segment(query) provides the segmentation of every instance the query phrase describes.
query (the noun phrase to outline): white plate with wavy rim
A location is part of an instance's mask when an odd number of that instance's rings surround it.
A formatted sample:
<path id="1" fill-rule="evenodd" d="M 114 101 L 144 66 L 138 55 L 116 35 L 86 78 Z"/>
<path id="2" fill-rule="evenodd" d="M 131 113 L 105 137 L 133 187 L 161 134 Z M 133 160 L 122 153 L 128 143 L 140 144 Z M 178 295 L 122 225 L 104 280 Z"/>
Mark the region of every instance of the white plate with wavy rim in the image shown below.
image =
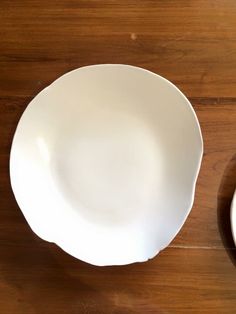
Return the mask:
<path id="1" fill-rule="evenodd" d="M 145 261 L 153 257 L 170 243 L 181 228 L 189 213 L 193 203 L 195 187 L 203 152 L 203 144 L 199 123 L 190 103 L 177 87 L 162 77 L 149 71 L 134 66 L 106 64 L 81 67 L 62 76 L 41 92 L 32 100 L 21 117 L 14 136 L 10 158 L 10 174 L 12 187 L 19 206 L 33 231 L 43 239 L 55 243 L 74 257 L 95 265 L 119 265 Z"/>
<path id="2" fill-rule="evenodd" d="M 235 190 L 231 205 L 231 212 L 230 214 L 232 234 L 235 245 L 236 243 L 236 192 Z"/>

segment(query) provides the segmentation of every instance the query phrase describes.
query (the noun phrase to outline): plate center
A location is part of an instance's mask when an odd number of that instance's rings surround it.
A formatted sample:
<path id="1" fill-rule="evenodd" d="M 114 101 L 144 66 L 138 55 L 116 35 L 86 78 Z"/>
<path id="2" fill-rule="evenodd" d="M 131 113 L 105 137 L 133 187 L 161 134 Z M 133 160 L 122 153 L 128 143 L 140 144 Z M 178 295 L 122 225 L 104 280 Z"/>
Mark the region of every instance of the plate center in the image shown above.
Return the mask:
<path id="1" fill-rule="evenodd" d="M 150 202 L 157 193 L 161 175 L 161 170 L 160 155 L 151 130 L 141 121 L 130 116 L 117 115 L 99 116 L 95 119 L 84 119 L 78 122 L 77 127 L 71 127 L 66 134 L 64 134 L 57 146 L 55 158 L 56 161 L 53 173 L 58 187 L 66 199 L 78 212 L 82 216 L 86 219 L 92 222 L 105 224 L 129 222 L 139 216 L 141 212 L 146 211 L 150 208 Z"/>

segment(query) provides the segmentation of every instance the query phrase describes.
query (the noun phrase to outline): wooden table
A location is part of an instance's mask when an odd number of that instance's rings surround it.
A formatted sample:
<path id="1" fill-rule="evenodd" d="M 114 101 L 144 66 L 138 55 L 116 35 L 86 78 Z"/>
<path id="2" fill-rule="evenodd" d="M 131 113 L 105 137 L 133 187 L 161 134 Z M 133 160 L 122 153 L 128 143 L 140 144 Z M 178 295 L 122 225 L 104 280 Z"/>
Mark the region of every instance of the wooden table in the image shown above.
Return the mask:
<path id="1" fill-rule="evenodd" d="M 236 0 L 191 0 L 141 1 L 124 0 L 114 1 L 60 0 L 12 1 L 0 0 L 0 182 L 0 313 L 5 314 L 118 313 L 236 313 L 236 253 L 231 237 L 229 219 L 229 207 L 233 191 L 236 186 Z M 16 203 L 10 186 L 8 166 L 10 146 L 17 122 L 29 102 L 38 92 L 64 73 L 80 66 L 98 63 L 122 63 L 140 66 L 160 74 L 172 81 L 188 96 L 194 107 L 201 125 L 204 139 L 205 153 L 197 185 L 195 201 L 192 211 L 183 228 L 170 246 L 149 262 L 119 267 L 95 267 L 76 260 L 55 246 L 40 239 L 31 231 Z"/>

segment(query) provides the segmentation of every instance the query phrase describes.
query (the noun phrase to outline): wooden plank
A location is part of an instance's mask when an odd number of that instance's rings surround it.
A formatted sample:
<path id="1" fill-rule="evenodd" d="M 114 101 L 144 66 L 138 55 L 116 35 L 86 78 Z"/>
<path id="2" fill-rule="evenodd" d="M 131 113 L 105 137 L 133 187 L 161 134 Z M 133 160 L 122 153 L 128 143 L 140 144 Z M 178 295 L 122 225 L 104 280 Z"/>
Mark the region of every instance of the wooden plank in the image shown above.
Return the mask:
<path id="1" fill-rule="evenodd" d="M 193 1 L 129 1 L 95 1 L 58 1 L 49 3 L 45 1 L 15 1 L 9 5 L 7 1 L 1 1 L 0 6 L 1 25 L 0 34 L 1 38 L 0 47 L 0 96 L 18 95 L 32 96 L 43 87 L 49 84 L 59 76 L 68 71 L 84 65 L 98 63 L 125 63 L 144 67 L 162 75 L 175 83 L 190 97 L 235 97 L 236 39 L 236 4 L 235 0 L 227 1 L 211 1 L 201 0 L 197 2 Z"/>
<path id="2" fill-rule="evenodd" d="M 36 244 L 25 248 L 17 245 L 20 241 L 16 239 L 14 247 L 2 246 L 0 264 L 0 303 L 1 313 L 9 313 L 14 314 L 25 313 L 29 314 L 42 313 L 52 314 L 68 313 L 72 314 L 83 313 L 192 313 L 232 313 L 232 305 L 235 304 L 236 276 L 235 269 L 224 250 L 184 249 L 167 248 L 159 256 L 148 262 L 119 267 L 111 267 L 99 268 L 79 261 L 71 257 L 52 244 L 42 248 Z"/>
<path id="3" fill-rule="evenodd" d="M 217 247 L 222 246 L 222 238 L 229 237 L 231 232 L 229 222 L 229 217 L 230 205 L 236 184 L 236 103 L 234 100 L 216 99 L 209 100 L 192 99 L 193 104 L 201 126 L 204 143 L 204 155 L 199 177 L 198 179 L 194 205 L 189 217 L 180 233 L 173 244 L 178 245 L 203 246 L 207 246 Z M 221 231 L 222 224 L 222 214 L 228 222 Z M 232 240 L 226 244 L 232 246 Z"/>

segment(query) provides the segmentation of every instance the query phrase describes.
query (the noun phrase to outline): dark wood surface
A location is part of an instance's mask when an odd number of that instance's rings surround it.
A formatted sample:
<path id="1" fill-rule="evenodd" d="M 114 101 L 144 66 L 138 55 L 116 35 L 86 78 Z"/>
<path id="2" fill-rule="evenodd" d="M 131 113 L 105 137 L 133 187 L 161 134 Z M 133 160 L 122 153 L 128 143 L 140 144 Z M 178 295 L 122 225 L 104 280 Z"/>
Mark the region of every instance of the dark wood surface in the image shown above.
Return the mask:
<path id="1" fill-rule="evenodd" d="M 122 313 L 236 313 L 236 253 L 231 235 L 229 221 L 229 206 L 236 183 L 236 0 L 210 0 L 125 1 L 70 1 L 62 0 L 12 1 L 0 0 L 0 7 L 0 291 L 0 314 Z M 43 241 L 32 233 L 15 201 L 10 186 L 8 166 L 10 147 L 16 124 L 29 101 L 42 89 L 63 73 L 81 66 L 96 63 L 125 63 L 143 67 L 160 74 L 172 81 L 190 98 L 200 122 L 204 139 L 205 153 L 197 185 L 195 201 L 192 211 L 183 228 L 171 245 L 152 260 L 145 263 L 119 267 L 95 267 L 74 259 L 52 244 Z"/>

